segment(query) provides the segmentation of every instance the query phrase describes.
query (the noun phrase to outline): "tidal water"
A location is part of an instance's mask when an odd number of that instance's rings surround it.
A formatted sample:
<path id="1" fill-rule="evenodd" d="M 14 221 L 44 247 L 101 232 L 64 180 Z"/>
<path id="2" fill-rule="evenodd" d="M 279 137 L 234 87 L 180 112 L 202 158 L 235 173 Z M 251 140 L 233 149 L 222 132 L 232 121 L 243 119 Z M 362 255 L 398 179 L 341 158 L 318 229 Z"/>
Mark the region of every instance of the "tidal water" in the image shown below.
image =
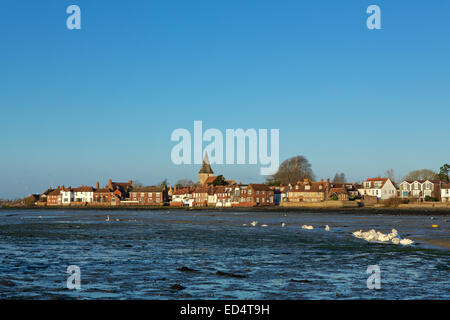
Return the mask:
<path id="1" fill-rule="evenodd" d="M 449 216 L 389 215 L 303 212 L 299 213 L 266 212 L 170 211 L 21 210 L 0 210 L 0 299 L 450 299 L 450 252 L 448 245 L 450 234 Z M 395 227 L 401 236 L 417 241 L 411 246 L 371 243 L 353 237 L 351 233 L 358 229 L 368 230 L 373 228 L 386 234 Z M 67 289 L 68 265 L 77 265 L 81 271 L 81 290 Z M 378 265 L 380 269 L 381 290 L 367 289 L 368 265 Z M 303 224 L 314 225 L 314 230 L 300 229 Z M 255 228 L 248 225 L 254 220 L 260 222 Z M 323 230 L 325 225 L 330 225 L 330 231 Z M 283 221 L 287 227 L 280 227 Z"/>

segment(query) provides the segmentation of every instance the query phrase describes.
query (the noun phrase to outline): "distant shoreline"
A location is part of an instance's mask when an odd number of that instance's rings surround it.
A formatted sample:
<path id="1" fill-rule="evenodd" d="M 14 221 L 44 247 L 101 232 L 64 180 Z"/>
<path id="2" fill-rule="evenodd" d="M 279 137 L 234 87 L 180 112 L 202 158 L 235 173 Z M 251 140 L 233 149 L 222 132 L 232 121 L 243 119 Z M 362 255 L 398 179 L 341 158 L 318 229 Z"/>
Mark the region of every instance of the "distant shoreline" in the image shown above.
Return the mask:
<path id="1" fill-rule="evenodd" d="M 198 211 L 235 212 L 311 212 L 326 213 L 328 212 L 348 214 L 368 213 L 371 214 L 386 214 L 395 215 L 400 214 L 405 215 L 450 215 L 450 208 L 435 207 L 437 208 L 429 207 L 398 208 L 394 207 L 356 207 L 352 208 L 326 207 L 284 207 L 276 206 L 254 207 L 232 207 L 228 208 L 202 207 L 195 207 L 191 208 L 187 207 L 155 206 L 97 206 L 59 206 L 41 207 L 37 206 L 33 207 L 19 206 L 1 206 L 0 210 L 74 210 L 113 211 L 172 211 Z"/>

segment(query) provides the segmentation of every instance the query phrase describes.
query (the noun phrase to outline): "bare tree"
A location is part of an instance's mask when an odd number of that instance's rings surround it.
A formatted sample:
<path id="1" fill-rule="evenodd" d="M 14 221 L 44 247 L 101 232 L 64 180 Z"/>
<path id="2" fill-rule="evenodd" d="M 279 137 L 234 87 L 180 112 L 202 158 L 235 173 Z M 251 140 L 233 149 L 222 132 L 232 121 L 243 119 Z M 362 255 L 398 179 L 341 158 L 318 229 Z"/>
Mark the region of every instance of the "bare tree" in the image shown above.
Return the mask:
<path id="1" fill-rule="evenodd" d="M 177 181 L 175 185 L 177 188 L 181 188 L 188 187 L 196 185 L 195 184 L 192 180 L 186 179 L 181 179 Z"/>
<path id="2" fill-rule="evenodd" d="M 332 182 L 337 183 L 344 183 L 346 182 L 346 178 L 344 173 L 336 173 L 335 177 L 334 177 Z"/>
<path id="3" fill-rule="evenodd" d="M 408 173 L 404 178 L 404 180 L 430 180 L 439 179 L 439 177 L 437 173 L 431 170 L 427 169 L 422 169 L 420 170 L 414 170 Z"/>
<path id="4" fill-rule="evenodd" d="M 143 185 L 140 181 L 136 180 L 134 180 L 132 184 L 132 188 L 139 188 L 143 187 Z"/>
<path id="5" fill-rule="evenodd" d="M 311 165 L 305 157 L 301 156 L 296 156 L 291 158 L 284 161 L 280 166 L 277 172 L 272 177 L 268 179 L 268 183 L 273 184 L 280 184 L 285 185 L 298 183 L 296 182 L 305 178 L 312 180 L 314 179 L 314 175 L 312 170 Z"/>
<path id="6" fill-rule="evenodd" d="M 385 172 L 385 176 L 395 183 L 394 169 L 389 169 Z"/>

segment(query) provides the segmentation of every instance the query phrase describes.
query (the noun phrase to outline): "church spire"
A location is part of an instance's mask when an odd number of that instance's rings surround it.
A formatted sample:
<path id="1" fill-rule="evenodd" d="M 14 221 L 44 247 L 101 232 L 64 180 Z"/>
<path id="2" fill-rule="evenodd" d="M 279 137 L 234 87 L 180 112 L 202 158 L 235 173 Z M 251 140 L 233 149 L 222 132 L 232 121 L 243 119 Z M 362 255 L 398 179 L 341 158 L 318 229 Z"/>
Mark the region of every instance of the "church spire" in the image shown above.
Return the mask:
<path id="1" fill-rule="evenodd" d="M 199 173 L 212 174 L 213 174 L 213 172 L 210 165 L 207 153 L 205 151 L 205 155 L 203 161 L 202 166 L 199 172 Z"/>

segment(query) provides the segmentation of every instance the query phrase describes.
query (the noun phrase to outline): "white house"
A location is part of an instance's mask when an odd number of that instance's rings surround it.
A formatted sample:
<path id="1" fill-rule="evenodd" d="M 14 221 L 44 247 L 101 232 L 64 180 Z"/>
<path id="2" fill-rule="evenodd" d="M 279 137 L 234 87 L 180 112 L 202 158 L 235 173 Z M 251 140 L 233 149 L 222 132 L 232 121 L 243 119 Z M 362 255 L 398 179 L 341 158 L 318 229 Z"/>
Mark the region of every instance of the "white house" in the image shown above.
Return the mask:
<path id="1" fill-rule="evenodd" d="M 442 202 L 450 202 L 450 182 L 449 184 L 443 185 L 441 188 L 441 198 Z"/>
<path id="2" fill-rule="evenodd" d="M 193 194 L 192 190 L 189 189 L 191 188 L 179 188 L 181 189 L 174 190 L 172 193 L 172 198 L 171 202 L 177 203 L 181 203 L 183 205 L 191 206 L 195 199 L 193 198 Z"/>
<path id="3" fill-rule="evenodd" d="M 369 178 L 362 182 L 362 187 L 358 190 L 361 196 L 376 196 L 378 199 L 382 200 L 397 196 L 397 189 L 394 183 L 388 178 Z"/>
<path id="4" fill-rule="evenodd" d="M 423 199 L 427 197 L 432 197 L 438 200 L 441 196 L 441 191 L 442 181 L 436 180 L 404 180 L 399 184 L 400 190 L 400 197 L 405 198 L 414 198 Z"/>
<path id="5" fill-rule="evenodd" d="M 74 197 L 74 201 L 77 202 L 93 202 L 94 194 L 94 190 L 92 187 L 86 186 L 83 186 L 73 189 Z"/>
<path id="6" fill-rule="evenodd" d="M 60 196 L 61 194 L 61 202 L 64 206 L 65 205 L 69 204 L 74 201 L 74 193 L 71 187 L 65 188 L 64 185 L 61 189 Z"/>

